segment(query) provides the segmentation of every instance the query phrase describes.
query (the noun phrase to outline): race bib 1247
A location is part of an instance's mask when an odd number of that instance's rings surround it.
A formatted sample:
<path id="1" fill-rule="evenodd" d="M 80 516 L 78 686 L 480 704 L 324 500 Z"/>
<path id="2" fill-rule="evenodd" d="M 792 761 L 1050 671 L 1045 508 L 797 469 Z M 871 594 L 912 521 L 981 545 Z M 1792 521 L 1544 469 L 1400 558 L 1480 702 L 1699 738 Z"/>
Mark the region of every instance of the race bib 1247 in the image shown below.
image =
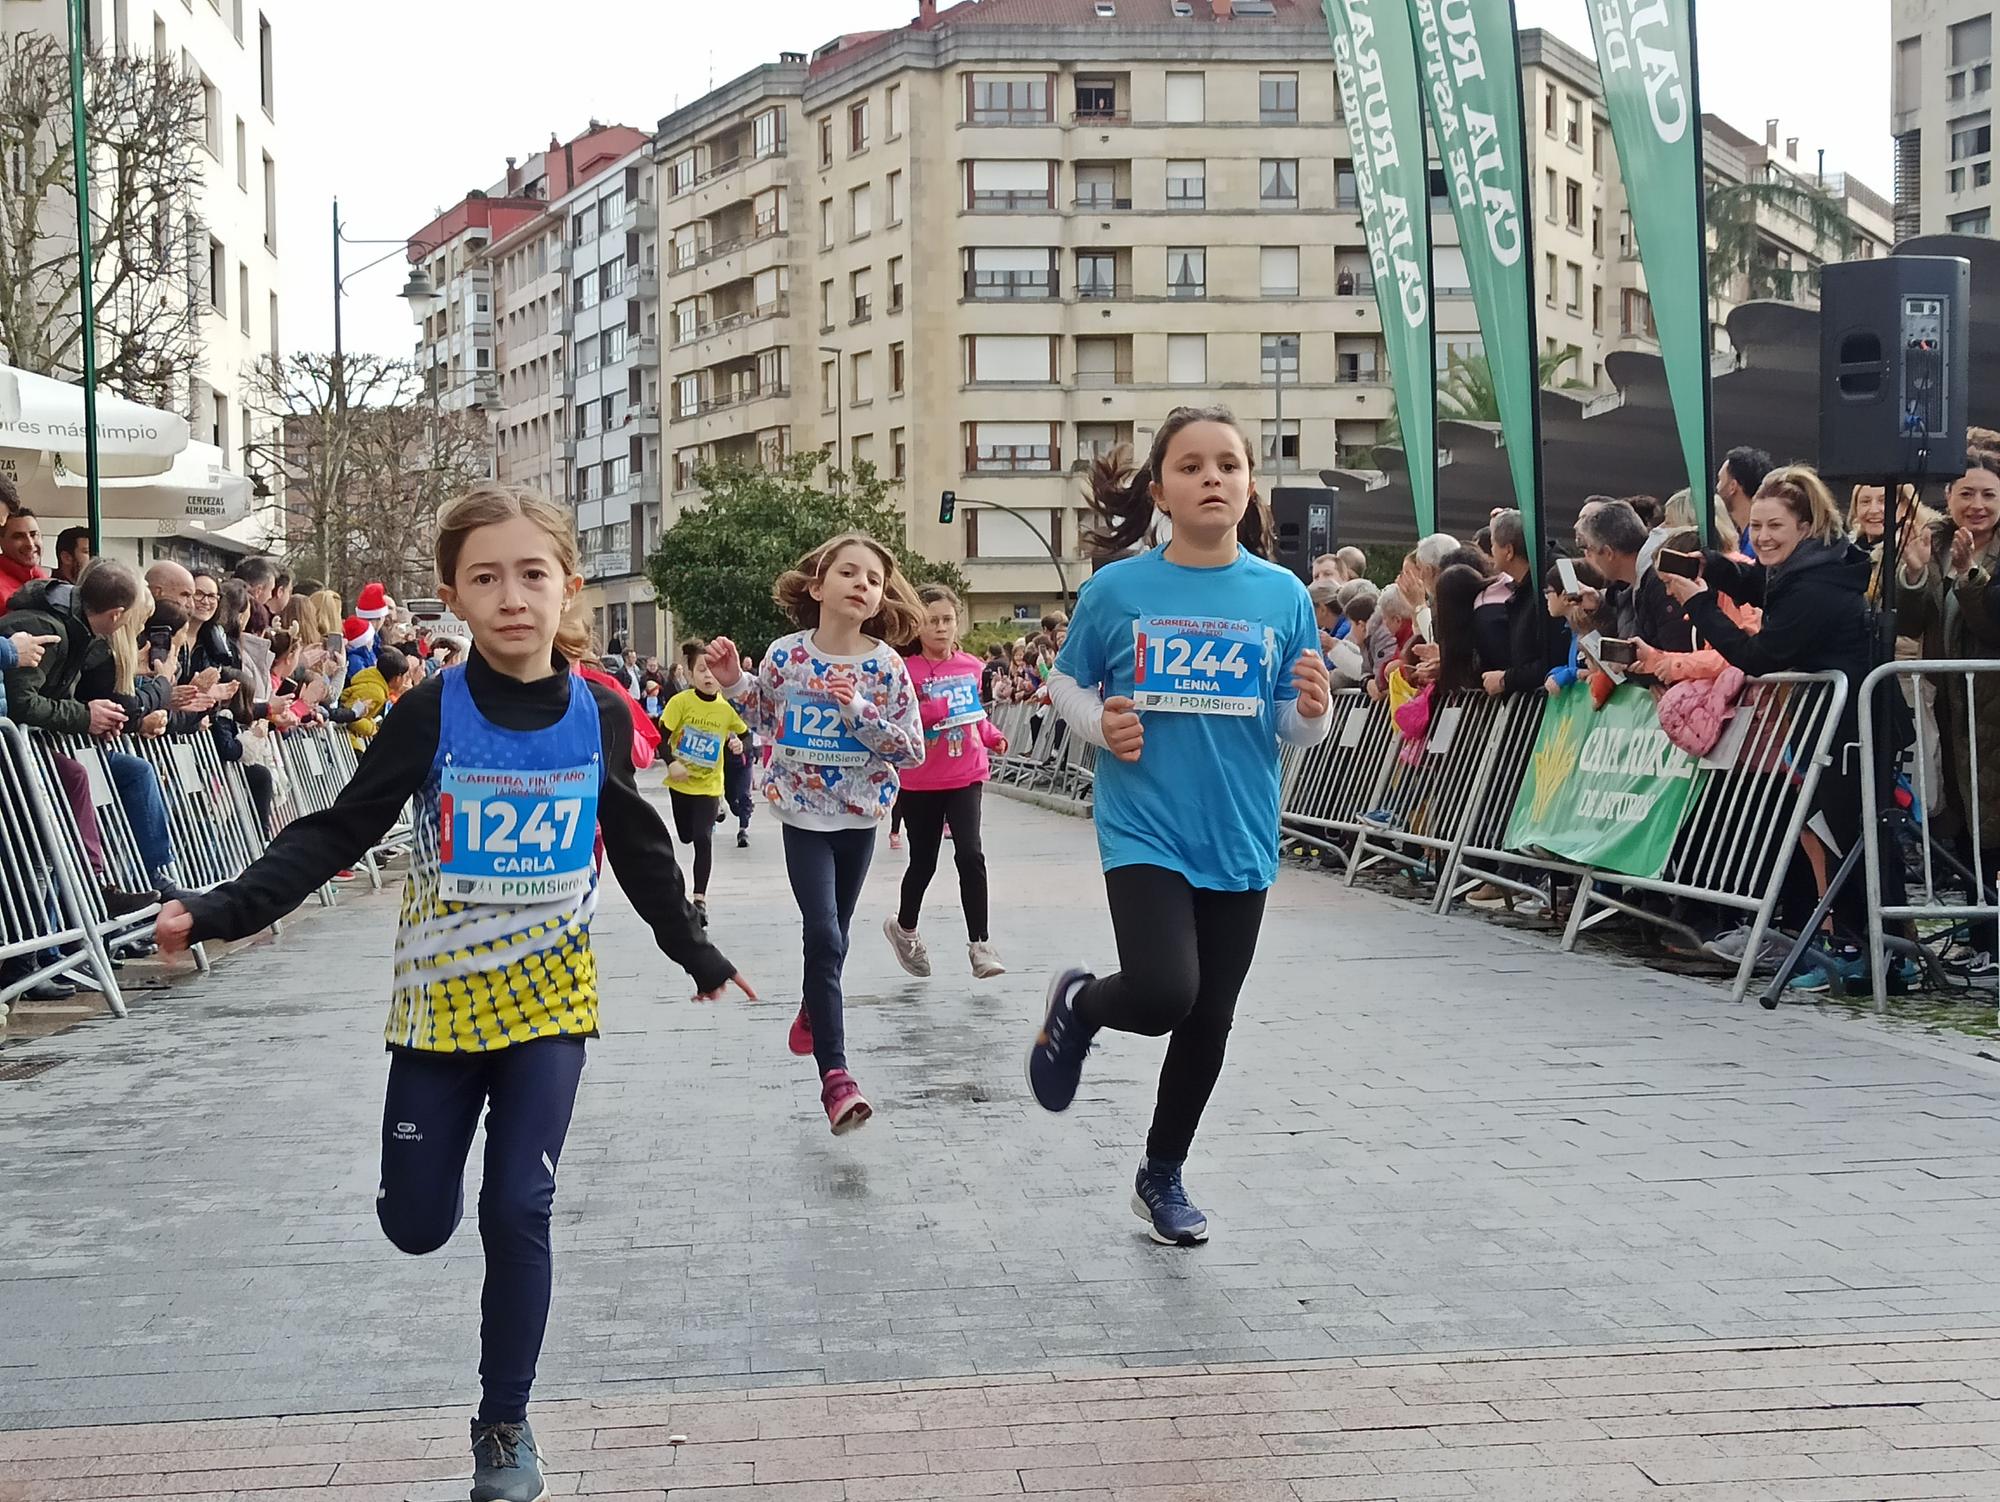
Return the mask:
<path id="1" fill-rule="evenodd" d="M 1139 709 L 1244 717 L 1256 715 L 1264 704 L 1264 628 L 1256 623 L 1212 618 L 1152 616 L 1135 621 L 1134 704 Z"/>
<path id="2" fill-rule="evenodd" d="M 440 785 L 440 896 L 453 902 L 531 905 L 573 899 L 588 889 L 591 878 L 597 815 L 599 772 L 595 766 L 547 770 L 478 769 L 446 766 Z"/>

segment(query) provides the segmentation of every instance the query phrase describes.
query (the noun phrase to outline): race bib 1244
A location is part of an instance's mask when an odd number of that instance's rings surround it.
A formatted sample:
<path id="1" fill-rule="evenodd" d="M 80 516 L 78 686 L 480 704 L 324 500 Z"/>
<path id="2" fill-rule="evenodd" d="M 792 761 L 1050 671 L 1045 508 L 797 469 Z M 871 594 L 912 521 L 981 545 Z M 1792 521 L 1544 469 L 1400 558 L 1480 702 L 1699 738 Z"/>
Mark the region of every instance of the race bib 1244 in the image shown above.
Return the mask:
<path id="1" fill-rule="evenodd" d="M 1256 715 L 1264 704 L 1264 629 L 1256 623 L 1212 618 L 1152 616 L 1135 621 L 1134 702 L 1138 709 L 1244 717 Z"/>

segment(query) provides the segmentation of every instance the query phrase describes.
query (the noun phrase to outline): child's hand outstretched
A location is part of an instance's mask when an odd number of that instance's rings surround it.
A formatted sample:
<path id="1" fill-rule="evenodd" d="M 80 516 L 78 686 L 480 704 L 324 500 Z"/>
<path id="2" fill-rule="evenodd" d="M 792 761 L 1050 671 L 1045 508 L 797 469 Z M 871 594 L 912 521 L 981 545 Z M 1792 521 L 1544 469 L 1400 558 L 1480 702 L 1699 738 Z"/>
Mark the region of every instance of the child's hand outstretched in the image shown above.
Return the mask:
<path id="1" fill-rule="evenodd" d="M 729 986 L 733 985 L 742 992 L 746 999 L 754 1002 L 760 999 L 751 984 L 741 973 L 733 973 L 728 981 L 709 992 L 696 994 L 693 999 L 698 1002 L 718 1000 L 722 998 Z"/>
<path id="2" fill-rule="evenodd" d="M 177 899 L 164 904 L 157 915 L 155 922 L 154 940 L 162 954 L 176 954 L 184 952 L 190 947 L 193 918 L 189 910 Z"/>
<path id="3" fill-rule="evenodd" d="M 705 653 L 705 661 L 720 687 L 726 690 L 735 686 L 742 675 L 741 659 L 737 648 L 731 639 L 725 636 L 718 636 L 710 641 Z"/>

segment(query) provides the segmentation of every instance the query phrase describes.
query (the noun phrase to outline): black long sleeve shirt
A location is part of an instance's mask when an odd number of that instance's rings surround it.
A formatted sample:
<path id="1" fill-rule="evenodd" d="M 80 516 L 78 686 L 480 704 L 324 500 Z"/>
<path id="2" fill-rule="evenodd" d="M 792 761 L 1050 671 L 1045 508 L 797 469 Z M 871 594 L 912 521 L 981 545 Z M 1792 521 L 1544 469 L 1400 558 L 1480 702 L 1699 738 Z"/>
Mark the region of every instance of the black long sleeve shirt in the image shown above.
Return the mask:
<path id="1" fill-rule="evenodd" d="M 293 910 L 334 873 L 349 867 L 379 840 L 426 780 L 437 753 L 441 721 L 442 678 L 434 675 L 402 696 L 361 760 L 356 774 L 331 807 L 289 824 L 241 878 L 191 900 L 195 939 L 236 939 L 259 930 Z M 670 837 L 657 812 L 639 793 L 631 760 L 631 719 L 615 692 L 592 683 L 601 721 L 604 774 L 598 826 L 609 862 L 664 953 L 689 973 L 703 993 L 717 989 L 735 973 L 735 966 L 710 944 L 686 897 Z M 568 709 L 571 680 L 566 668 L 529 684 L 497 672 L 474 650 L 466 664 L 467 684 L 478 711 L 497 726 L 520 733 L 547 730 L 559 722 Z"/>

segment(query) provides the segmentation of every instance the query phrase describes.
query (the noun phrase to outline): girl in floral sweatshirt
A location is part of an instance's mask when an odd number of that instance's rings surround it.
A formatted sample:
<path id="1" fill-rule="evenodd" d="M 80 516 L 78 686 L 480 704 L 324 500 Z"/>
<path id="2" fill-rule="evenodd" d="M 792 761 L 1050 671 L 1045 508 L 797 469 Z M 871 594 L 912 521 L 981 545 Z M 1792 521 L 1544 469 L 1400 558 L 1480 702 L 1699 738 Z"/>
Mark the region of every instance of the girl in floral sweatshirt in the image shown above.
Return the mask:
<path id="1" fill-rule="evenodd" d="M 821 1078 L 821 1100 L 834 1134 L 843 1134 L 868 1120 L 873 1110 L 846 1068 L 841 980 L 851 918 L 872 859 L 876 827 L 898 797 L 898 768 L 921 765 L 925 750 L 917 696 L 901 655 L 887 643 L 915 639 L 923 621 L 921 605 L 888 548 L 863 534 L 846 534 L 818 547 L 775 583 L 774 599 L 804 629 L 774 641 L 757 673 L 744 673 L 736 645 L 724 636 L 710 642 L 706 659 L 721 689 L 774 752 L 764 789 L 783 831 L 787 870 L 803 921 L 804 976 L 802 1005 L 790 1031 L 792 1052 L 815 1057 Z"/>
<path id="2" fill-rule="evenodd" d="M 989 775 L 988 749 L 1005 754 L 1006 740 L 986 716 L 980 698 L 981 662 L 959 648 L 961 602 L 950 588 L 930 583 L 918 592 L 925 608 L 921 636 L 906 664 L 918 694 L 927 747 L 924 761 L 903 776 L 900 808 L 910 832 L 910 861 L 902 884 L 899 912 L 885 919 L 884 930 L 901 965 L 911 975 L 930 975 L 928 951 L 916 931 L 923 897 L 935 870 L 947 826 L 953 837 L 973 973 L 983 980 L 1006 972 L 989 940 L 987 871 L 980 840 L 981 790 Z"/>

